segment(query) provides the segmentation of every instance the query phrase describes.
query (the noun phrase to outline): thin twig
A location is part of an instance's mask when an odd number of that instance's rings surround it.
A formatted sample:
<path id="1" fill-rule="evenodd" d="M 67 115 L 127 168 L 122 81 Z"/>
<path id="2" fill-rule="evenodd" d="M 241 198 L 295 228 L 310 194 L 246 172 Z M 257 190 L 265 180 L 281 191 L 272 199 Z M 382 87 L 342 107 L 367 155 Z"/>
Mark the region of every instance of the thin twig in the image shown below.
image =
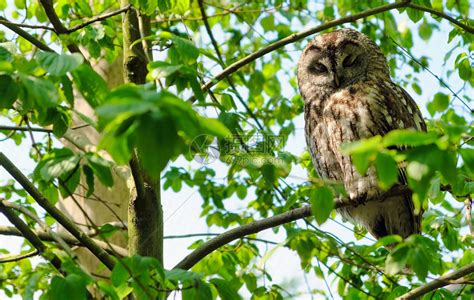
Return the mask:
<path id="1" fill-rule="evenodd" d="M 305 207 L 298 208 L 264 219 L 252 222 L 230 230 L 206 242 L 192 252 L 177 264 L 174 268 L 189 269 L 206 256 L 222 246 L 248 235 L 257 233 L 261 231 L 294 221 L 308 217 L 312 215 L 310 206 L 303 206 Z M 399 185 L 394 187 L 383 195 L 383 198 L 379 199 L 374 199 L 371 201 L 379 200 L 379 201 L 394 195 L 398 195 L 402 193 L 411 193 L 407 186 Z M 355 205 L 353 203 L 342 200 L 335 203 L 335 209 Z"/>
<path id="2" fill-rule="evenodd" d="M 416 299 L 421 296 L 435 290 L 450 284 L 450 281 L 455 280 L 470 274 L 474 272 L 474 263 L 464 266 L 459 269 L 442 276 L 426 284 L 414 289 L 407 293 L 397 298 L 397 300 Z"/>
<path id="3" fill-rule="evenodd" d="M 113 16 L 120 14 L 129 10 L 131 6 L 132 5 L 128 5 L 124 7 L 119 9 L 93 18 L 84 22 L 84 23 L 74 26 L 69 29 L 66 29 L 66 33 L 71 33 L 81 29 L 93 23 L 102 21 Z"/>
<path id="4" fill-rule="evenodd" d="M 432 14 L 447 20 L 463 29 L 467 32 L 471 34 L 474 34 L 474 28 L 468 25 L 462 23 L 450 16 L 441 11 L 437 10 L 427 7 L 411 3 L 410 2 L 407 6 L 413 9 L 431 13 Z"/>
<path id="5" fill-rule="evenodd" d="M 216 52 L 217 57 L 222 68 L 225 69 L 226 65 L 224 61 L 223 57 L 220 51 L 219 46 L 212 32 L 204 7 L 203 0 L 198 0 L 198 4 L 201 12 L 203 22 L 212 44 Z M 226 80 L 234 92 L 237 97 L 239 101 L 244 107 L 247 112 L 255 121 L 260 130 L 264 129 L 260 122 L 253 112 L 237 91 L 237 89 L 233 81 L 230 76 L 226 76 Z"/>
<path id="6" fill-rule="evenodd" d="M 44 256 L 44 258 L 51 262 L 52 265 L 61 273 L 61 260 L 53 253 L 49 253 L 48 255 L 44 255 L 47 250 L 47 248 L 39 238 L 28 226 L 24 221 L 20 218 L 9 208 L 5 206 L 0 201 L 0 210 L 5 216 L 21 233 L 33 246 L 33 247 L 37 249 L 40 254 Z"/>
<path id="7" fill-rule="evenodd" d="M 228 76 L 234 73 L 242 67 L 271 52 L 287 45 L 295 42 L 308 36 L 336 26 L 357 21 L 357 20 L 381 13 L 398 8 L 405 7 L 410 3 L 410 0 L 403 0 L 403 1 L 385 5 L 359 13 L 328 22 L 319 26 L 315 27 L 296 33 L 290 35 L 263 48 L 233 63 L 223 70 L 212 79 L 204 84 L 201 88 L 204 91 L 206 91 Z M 197 99 L 195 97 L 191 97 L 188 101 L 193 102 Z"/>
<path id="8" fill-rule="evenodd" d="M 13 24 L 3 17 L 0 16 L 0 21 L 5 21 L 5 23 L 2 23 L 3 25 L 11 30 L 31 43 L 38 48 L 44 51 L 50 52 L 54 52 L 54 50 L 24 30 L 16 25 Z"/>
<path id="9" fill-rule="evenodd" d="M 49 30 L 55 32 L 55 29 L 51 27 L 43 25 L 33 25 L 21 23 L 17 23 L 9 21 L 2 19 L 0 19 L 0 24 L 17 26 L 18 27 L 34 29 L 42 29 Z"/>
<path id="10" fill-rule="evenodd" d="M 324 274 L 323 272 L 323 279 L 327 290 L 328 290 L 330 297 L 330 298 L 334 300 L 334 296 L 333 296 L 332 292 L 325 275 Z M 322 273 L 321 267 L 321 264 L 318 258 L 316 256 L 316 262 L 317 260 L 318 267 Z M 307 280 L 306 277 L 305 275 L 305 280 Z"/>
<path id="11" fill-rule="evenodd" d="M 27 253 L 16 255 L 8 256 L 4 256 L 0 257 L 0 264 L 3 263 L 12 262 L 16 262 L 21 260 L 24 259 L 35 256 L 40 254 L 38 250 L 34 250 Z"/>
<path id="12" fill-rule="evenodd" d="M 96 239 L 92 240 L 106 251 L 110 253 L 117 254 L 121 257 L 124 257 L 128 255 L 128 250 L 119 246 L 113 244 L 111 249 L 106 243 Z M 14 227 L 8 226 L 0 226 L 0 235 L 10 236 L 14 236 L 23 237 L 22 233 Z M 60 236 L 62 240 L 63 240 L 68 244 L 72 246 L 79 246 L 83 247 L 80 241 L 68 234 L 62 233 L 57 232 L 56 235 Z M 55 241 L 49 233 L 42 231 L 32 230 L 42 241 L 46 241 L 51 242 Z M 111 252 L 113 247 L 115 253 Z M 94 234 L 89 234 L 87 235 L 91 236 Z"/>
<path id="13" fill-rule="evenodd" d="M 373 297 L 375 300 L 377 297 L 364 290 L 360 287 L 356 285 L 350 280 L 344 277 L 338 273 L 333 269 L 325 263 L 322 261 L 321 260 L 321 264 L 323 264 L 328 270 L 329 271 L 341 279 L 341 280 L 350 285 L 356 289 L 362 292 L 368 296 Z"/>
<path id="14" fill-rule="evenodd" d="M 453 96 L 457 99 L 472 113 L 474 112 L 474 111 L 463 99 L 459 97 L 457 93 L 453 90 L 451 88 L 448 84 L 441 79 L 441 77 L 435 74 L 428 68 L 415 58 L 410 52 L 400 45 L 391 37 L 389 37 L 394 44 L 399 48 L 402 50 L 402 54 L 406 55 L 406 56 L 420 66 L 426 71 L 433 76 L 445 87 L 451 92 Z"/>
<path id="15" fill-rule="evenodd" d="M 39 224 L 42 229 L 51 236 L 53 240 L 57 242 L 66 253 L 71 257 L 75 258 L 76 256 L 66 242 L 58 235 L 50 229 L 48 225 L 41 220 L 38 216 L 31 211 L 24 207 L 8 201 L 4 199 L 0 198 L 0 202 L 6 207 L 16 210 L 21 213 L 27 216 L 34 221 Z"/>
<path id="16" fill-rule="evenodd" d="M 307 220 L 304 220 L 308 226 L 313 228 L 314 231 L 320 232 L 331 237 L 338 243 L 342 246 L 344 247 L 361 260 L 367 265 L 368 269 L 369 270 L 373 270 L 384 276 L 395 285 L 399 285 L 395 279 L 388 275 L 381 269 L 378 266 L 371 262 L 359 253 L 346 243 L 345 243 L 338 237 L 331 233 L 323 231 L 318 228 Z M 342 260 L 343 258 L 338 255 L 337 256 Z"/>
<path id="17" fill-rule="evenodd" d="M 42 128 L 34 127 L 30 128 L 21 126 L 14 126 L 0 125 L 0 130 L 4 130 L 21 131 L 26 132 L 32 130 L 30 131 L 37 132 L 51 133 L 53 132 L 52 129 Z"/>
<path id="18" fill-rule="evenodd" d="M 68 34 L 68 30 L 62 23 L 59 18 L 54 9 L 53 2 L 52 0 L 39 0 L 39 1 L 43 7 L 46 14 L 49 20 L 53 26 L 57 34 Z M 66 46 L 71 53 L 79 53 L 85 58 L 78 46 L 74 43 L 70 41 L 68 41 L 66 45 Z"/>
<path id="19" fill-rule="evenodd" d="M 230 9 L 227 11 L 221 13 L 217 13 L 212 15 L 207 16 L 208 19 L 213 18 L 222 17 L 231 14 L 239 14 L 254 13 L 275 12 L 279 11 L 280 8 L 286 8 L 290 6 L 288 6 L 284 7 L 280 5 L 278 5 L 278 6 L 267 9 L 244 10 Z M 165 18 L 161 18 L 154 20 L 150 21 L 153 23 L 177 22 L 188 21 L 200 21 L 204 19 L 201 17 L 195 16 L 197 17 L 185 17 Z"/>
<path id="20" fill-rule="evenodd" d="M 215 233 L 195 233 L 195 234 L 175 235 L 164 236 L 163 239 L 179 239 L 184 238 L 199 237 L 214 236 L 218 236 L 221 234 Z M 255 241 L 265 243 L 267 244 L 278 245 L 279 243 L 265 239 L 248 237 L 244 237 L 242 238 L 251 241 Z"/>
<path id="21" fill-rule="evenodd" d="M 80 229 L 67 217 L 53 205 L 52 205 L 50 201 L 43 196 L 38 190 L 18 168 L 0 151 L 0 164 L 11 176 L 15 178 L 20 185 L 33 197 L 37 203 L 67 230 L 95 255 L 105 266 L 111 270 L 115 264 L 115 260 Z"/>

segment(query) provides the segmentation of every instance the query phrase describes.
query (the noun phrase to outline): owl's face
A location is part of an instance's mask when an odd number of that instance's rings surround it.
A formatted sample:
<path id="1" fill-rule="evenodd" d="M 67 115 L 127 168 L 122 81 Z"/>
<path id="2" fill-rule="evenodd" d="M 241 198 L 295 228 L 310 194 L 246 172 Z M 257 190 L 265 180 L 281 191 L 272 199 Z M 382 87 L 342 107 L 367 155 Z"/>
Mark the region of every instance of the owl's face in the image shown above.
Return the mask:
<path id="1" fill-rule="evenodd" d="M 385 77 L 389 77 L 388 68 L 385 58 L 377 46 L 363 34 L 351 29 L 343 29 L 317 36 L 304 50 L 298 65 L 298 80 L 301 90 L 304 96 L 308 91 L 312 94 L 317 93 L 331 94 L 340 89 L 347 88 L 355 83 L 367 80 L 370 75 Z"/>

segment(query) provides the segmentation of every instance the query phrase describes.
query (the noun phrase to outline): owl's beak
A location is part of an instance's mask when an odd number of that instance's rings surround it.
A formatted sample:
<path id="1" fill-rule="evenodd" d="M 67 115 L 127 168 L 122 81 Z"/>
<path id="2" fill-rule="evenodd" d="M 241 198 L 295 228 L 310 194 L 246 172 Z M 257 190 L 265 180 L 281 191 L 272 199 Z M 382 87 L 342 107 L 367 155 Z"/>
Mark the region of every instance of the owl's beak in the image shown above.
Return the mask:
<path id="1" fill-rule="evenodd" d="M 334 74 L 334 80 L 335 86 L 337 89 L 340 85 L 340 80 L 337 74 Z"/>

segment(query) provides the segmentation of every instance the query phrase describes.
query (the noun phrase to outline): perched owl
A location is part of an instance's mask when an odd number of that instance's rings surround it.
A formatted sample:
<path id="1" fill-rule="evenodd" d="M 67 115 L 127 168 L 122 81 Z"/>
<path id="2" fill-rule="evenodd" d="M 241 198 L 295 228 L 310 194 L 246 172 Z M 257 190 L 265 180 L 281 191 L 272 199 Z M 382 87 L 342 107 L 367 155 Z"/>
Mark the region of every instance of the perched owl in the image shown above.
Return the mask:
<path id="1" fill-rule="evenodd" d="M 407 237 L 411 234 L 420 232 L 421 213 L 415 216 L 411 195 L 402 194 L 388 198 L 383 201 L 366 201 L 383 195 L 383 191 L 378 187 L 374 168 L 370 168 L 365 176 L 360 175 L 356 170 L 349 156 L 342 155 L 339 148 L 341 144 L 378 135 L 386 135 L 390 130 L 411 128 L 421 131 L 426 131 L 426 126 L 416 104 L 406 91 L 392 82 L 387 61 L 378 46 L 365 35 L 353 29 L 342 29 L 317 36 L 304 50 L 298 64 L 298 85 L 305 102 L 305 129 L 306 141 L 311 154 L 314 166 L 322 178 L 343 182 L 350 200 L 355 202 L 359 205 L 339 209 L 343 217 L 363 225 L 376 239 L 391 234 L 398 234 L 403 237 Z M 400 169 L 399 184 L 407 184 L 404 172 Z"/>

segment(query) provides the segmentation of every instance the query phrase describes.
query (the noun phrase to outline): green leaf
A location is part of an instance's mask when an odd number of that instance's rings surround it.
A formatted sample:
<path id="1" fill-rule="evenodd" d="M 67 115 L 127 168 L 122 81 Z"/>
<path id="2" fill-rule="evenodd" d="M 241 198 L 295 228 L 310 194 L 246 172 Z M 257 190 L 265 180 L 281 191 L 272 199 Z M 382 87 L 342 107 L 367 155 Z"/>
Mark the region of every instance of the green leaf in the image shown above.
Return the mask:
<path id="1" fill-rule="evenodd" d="M 391 155 L 384 153 L 379 153 L 376 158 L 375 163 L 378 181 L 379 184 L 382 189 L 387 190 L 394 184 L 398 181 L 398 168 L 396 162 Z"/>
<path id="2" fill-rule="evenodd" d="M 463 58 L 465 59 L 460 60 L 457 65 L 459 77 L 463 80 L 468 81 L 471 79 L 472 69 L 468 58 Z"/>
<path id="3" fill-rule="evenodd" d="M 166 12 L 171 9 L 172 5 L 171 4 L 171 0 L 160 0 L 162 1 L 158 1 L 158 7 L 161 13 L 162 11 L 162 13 Z"/>
<path id="4" fill-rule="evenodd" d="M 218 120 L 216 119 L 202 117 L 198 120 L 204 132 L 205 133 L 221 138 L 227 138 L 231 136 L 232 134 L 229 129 Z"/>
<path id="5" fill-rule="evenodd" d="M 458 236 L 458 231 L 454 229 L 452 225 L 445 222 L 445 224 L 441 232 L 441 237 L 444 244 L 448 250 L 453 251 L 459 249 L 460 245 L 459 239 Z"/>
<path id="6" fill-rule="evenodd" d="M 31 274 L 31 276 L 28 280 L 26 284 L 25 289 L 23 295 L 23 299 L 26 300 L 33 300 L 34 294 L 38 287 L 38 283 L 43 276 L 45 276 L 45 272 L 41 271 L 36 271 L 35 273 Z"/>
<path id="7" fill-rule="evenodd" d="M 24 104 L 30 103 L 34 103 L 34 108 L 39 110 L 44 113 L 43 118 L 46 113 L 47 108 L 51 108 L 56 106 L 59 98 L 57 89 L 51 81 L 45 79 L 29 76 L 21 76 L 21 82 L 24 88 L 23 99 L 24 109 L 32 109 Z"/>
<path id="8" fill-rule="evenodd" d="M 362 175 L 365 175 L 368 169 L 371 162 L 374 158 L 376 153 L 374 152 L 363 152 L 361 153 L 355 153 L 351 155 L 352 159 L 352 161 L 358 173 Z"/>
<path id="9" fill-rule="evenodd" d="M 87 165 L 84 165 L 82 166 L 84 175 L 85 175 L 87 187 L 87 192 L 86 197 L 87 197 L 91 196 L 94 192 L 95 189 L 94 174 L 91 168 Z"/>
<path id="10" fill-rule="evenodd" d="M 56 149 L 51 152 L 43 159 L 43 163 L 38 165 L 40 174 L 42 179 L 46 181 L 50 181 L 51 179 L 59 177 L 69 173 L 75 168 L 76 168 L 80 160 L 80 156 L 76 155 L 69 149 L 64 148 L 62 149 Z"/>
<path id="11" fill-rule="evenodd" d="M 252 95 L 253 94 L 258 95 L 262 93 L 263 89 L 263 86 L 265 82 L 265 78 L 261 72 L 259 71 L 254 71 L 250 77 L 248 84 L 249 89 Z"/>
<path id="12" fill-rule="evenodd" d="M 91 153 L 87 153 L 85 157 L 86 157 L 90 167 L 101 183 L 108 187 L 112 187 L 114 182 L 111 170 L 112 164 L 111 162 L 107 161 L 99 156 L 95 154 Z"/>
<path id="13" fill-rule="evenodd" d="M 367 139 L 341 145 L 341 152 L 344 154 L 350 154 L 352 158 L 352 161 L 356 169 L 360 174 L 364 175 L 367 171 L 371 161 L 375 159 L 377 152 L 381 149 L 382 145 L 381 141 L 383 137 L 379 136 L 374 136 L 374 137 Z"/>
<path id="14" fill-rule="evenodd" d="M 180 281 L 182 282 L 196 280 L 201 278 L 203 274 L 201 274 L 193 272 L 180 269 L 173 269 L 171 270 L 165 270 L 165 277 L 167 280 L 174 281 Z"/>
<path id="15" fill-rule="evenodd" d="M 53 133 L 55 136 L 59 138 L 63 136 L 69 128 L 71 124 L 71 119 L 69 114 L 67 110 L 60 106 L 58 106 L 55 111 L 53 117 L 52 123 L 53 125 Z"/>
<path id="16" fill-rule="evenodd" d="M 239 295 L 236 290 L 234 290 L 229 282 L 225 280 L 217 278 L 215 278 L 210 280 L 210 283 L 214 285 L 216 288 L 221 299 L 225 299 L 234 300 L 242 299 Z"/>
<path id="17" fill-rule="evenodd" d="M 0 109 L 7 108 L 5 109 L 10 109 L 17 98 L 19 90 L 19 86 L 17 82 L 11 77 L 8 75 L 4 74 L 0 75 Z"/>
<path id="18" fill-rule="evenodd" d="M 0 61 L 11 61 L 13 57 L 12 52 L 7 49 L 8 48 L 6 44 L 5 46 L 5 43 L 0 43 Z M 14 43 L 13 46 L 14 47 L 15 47 Z"/>
<path id="19" fill-rule="evenodd" d="M 72 106 L 74 105 L 74 96 L 73 92 L 72 83 L 67 76 L 61 76 L 60 80 L 62 88 L 62 90 L 66 99 L 68 103 Z"/>
<path id="20" fill-rule="evenodd" d="M 399 245 L 388 255 L 386 260 L 385 263 L 385 271 L 390 275 L 394 275 L 401 271 L 405 266 L 410 252 L 408 247 L 404 245 Z"/>
<path id="21" fill-rule="evenodd" d="M 367 139 L 341 145 L 341 152 L 345 154 L 361 153 L 368 152 L 375 152 L 379 150 L 380 149 L 382 137 L 378 135 Z"/>
<path id="22" fill-rule="evenodd" d="M 121 285 L 127 281 L 130 277 L 131 276 L 124 265 L 128 263 L 128 260 L 122 260 L 121 262 L 117 262 L 112 271 L 111 277 L 111 281 L 113 285 L 117 287 Z"/>
<path id="23" fill-rule="evenodd" d="M 59 187 L 62 197 L 67 197 L 74 193 L 80 181 L 80 168 L 76 168 L 76 169 L 72 171 L 72 173 L 63 174 L 60 179 L 61 183 Z"/>
<path id="24" fill-rule="evenodd" d="M 227 94 L 222 94 L 220 98 L 220 103 L 226 111 L 229 111 L 233 109 L 236 109 L 236 106 L 234 101 L 231 95 Z"/>
<path id="25" fill-rule="evenodd" d="M 428 274 L 430 263 L 433 263 L 423 250 L 414 250 L 409 252 L 411 253 L 410 254 L 408 258 L 408 262 L 416 274 L 421 280 L 425 280 L 425 279 Z"/>
<path id="26" fill-rule="evenodd" d="M 200 281 L 198 281 L 195 285 L 195 287 L 191 289 L 187 289 L 182 291 L 183 298 L 181 299 L 186 300 L 204 300 L 213 299 L 211 290 L 208 284 L 204 282 Z"/>
<path id="27" fill-rule="evenodd" d="M 49 299 L 54 300 L 60 300 L 64 299 L 64 295 L 68 295 L 68 299 L 75 300 L 86 300 L 86 284 L 84 280 L 81 276 L 74 274 L 70 274 L 63 278 L 58 276 L 54 276 L 51 282 L 48 293 Z"/>
<path id="28" fill-rule="evenodd" d="M 428 103 L 427 108 L 431 115 L 433 115 L 437 112 L 441 112 L 445 110 L 449 107 L 449 96 L 443 93 L 438 92 L 440 93 L 435 94 L 433 101 Z"/>
<path id="29" fill-rule="evenodd" d="M 169 50 L 169 57 L 173 64 L 181 64 L 190 65 L 194 64 L 199 56 L 199 49 L 194 45 L 192 41 L 186 39 L 167 31 L 160 32 L 160 34 L 148 37 L 146 38 L 149 39 L 155 40 L 158 38 L 170 40 L 173 42 L 173 46 Z"/>
<path id="30" fill-rule="evenodd" d="M 334 207 L 333 192 L 327 187 L 322 187 L 314 189 L 311 193 L 310 200 L 312 212 L 313 216 L 315 216 L 317 223 L 320 225 L 326 221 Z"/>
<path id="31" fill-rule="evenodd" d="M 275 29 L 275 23 L 274 16 L 273 14 L 269 14 L 269 15 L 265 17 L 260 20 L 260 23 L 262 27 L 265 31 L 270 31 Z"/>
<path id="32" fill-rule="evenodd" d="M 375 245 L 376 247 L 380 247 L 390 245 L 395 245 L 403 241 L 403 239 L 398 235 L 387 235 L 389 236 L 385 236 L 377 240 L 376 244 Z"/>
<path id="33" fill-rule="evenodd" d="M 438 140 L 438 135 L 434 132 L 429 132 L 427 133 L 413 130 L 399 129 L 391 131 L 383 137 L 383 141 L 382 142 L 383 146 L 387 147 L 392 146 L 418 146 L 432 144 Z"/>
<path id="34" fill-rule="evenodd" d="M 165 78 L 177 72 L 182 69 L 183 65 L 175 65 L 160 61 L 154 61 L 150 63 L 149 63 L 147 68 L 150 72 L 150 74 L 151 78 L 156 79 Z"/>
<path id="35" fill-rule="evenodd" d="M 88 103 L 93 108 L 95 108 L 101 104 L 102 104 L 105 97 L 109 91 L 106 83 L 104 79 L 98 74 L 87 64 L 82 64 L 71 72 L 74 80 L 73 81 L 77 88 L 84 97 Z"/>
<path id="36" fill-rule="evenodd" d="M 407 14 L 410 19 L 411 20 L 415 23 L 417 23 L 419 21 L 423 18 L 423 11 L 418 10 L 410 8 L 407 8 L 406 10 Z"/>
<path id="37" fill-rule="evenodd" d="M 97 284 L 101 292 L 110 297 L 110 299 L 115 300 L 120 300 L 120 299 L 116 291 L 112 285 L 111 286 L 110 282 L 102 281 L 98 281 Z"/>
<path id="38" fill-rule="evenodd" d="M 178 136 L 176 127 L 172 118 L 161 116 L 155 116 L 148 114 L 140 118 L 140 123 L 137 132 L 137 142 L 136 142 L 139 159 L 143 168 L 148 171 L 151 176 L 158 177 L 170 159 L 181 153 L 184 145 L 182 139 Z M 162 146 L 166 144 L 166 148 Z"/>
<path id="39" fill-rule="evenodd" d="M 46 69 L 51 75 L 56 76 L 61 76 L 73 70 L 83 63 L 83 56 L 77 53 L 70 54 L 72 55 L 67 54 L 63 54 L 59 55 L 55 53 L 51 52 L 40 52 L 37 56 L 37 58 L 39 65 Z"/>
<path id="40" fill-rule="evenodd" d="M 474 149 L 470 148 L 465 148 L 459 150 L 460 153 L 465 166 L 468 170 L 470 173 L 471 178 L 474 177 Z"/>
<path id="41" fill-rule="evenodd" d="M 423 94 L 422 93 L 422 90 L 420 86 L 415 82 L 413 82 L 412 85 L 412 89 L 419 95 Z"/>
<path id="42" fill-rule="evenodd" d="M 432 34 L 432 29 L 431 25 L 427 23 L 426 19 L 425 19 L 418 29 L 419 31 L 419 35 L 423 40 L 428 41 L 430 38 Z"/>
<path id="43" fill-rule="evenodd" d="M 73 2 L 76 7 L 80 13 L 84 15 L 89 18 L 93 17 L 93 13 L 91 7 L 87 1 L 85 0 L 77 0 Z"/>

